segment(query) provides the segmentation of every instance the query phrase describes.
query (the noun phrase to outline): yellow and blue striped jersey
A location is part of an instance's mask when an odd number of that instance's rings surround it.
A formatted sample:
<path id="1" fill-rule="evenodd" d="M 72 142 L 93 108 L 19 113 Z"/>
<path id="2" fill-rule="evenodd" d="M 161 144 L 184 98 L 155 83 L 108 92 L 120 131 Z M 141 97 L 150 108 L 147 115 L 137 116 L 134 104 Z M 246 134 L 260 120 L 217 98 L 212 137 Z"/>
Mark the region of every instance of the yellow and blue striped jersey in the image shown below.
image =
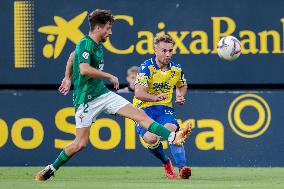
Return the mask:
<path id="1" fill-rule="evenodd" d="M 180 65 L 173 62 L 169 62 L 167 71 L 162 71 L 158 66 L 155 60 L 155 57 L 149 59 L 142 63 L 137 74 L 135 85 L 139 84 L 147 87 L 147 93 L 157 95 L 161 93 L 166 93 L 168 97 L 164 100 L 156 102 L 144 102 L 134 97 L 133 102 L 134 106 L 141 108 L 149 107 L 156 105 L 162 105 L 172 107 L 172 99 L 174 87 L 181 87 L 187 84 L 184 74 Z"/>

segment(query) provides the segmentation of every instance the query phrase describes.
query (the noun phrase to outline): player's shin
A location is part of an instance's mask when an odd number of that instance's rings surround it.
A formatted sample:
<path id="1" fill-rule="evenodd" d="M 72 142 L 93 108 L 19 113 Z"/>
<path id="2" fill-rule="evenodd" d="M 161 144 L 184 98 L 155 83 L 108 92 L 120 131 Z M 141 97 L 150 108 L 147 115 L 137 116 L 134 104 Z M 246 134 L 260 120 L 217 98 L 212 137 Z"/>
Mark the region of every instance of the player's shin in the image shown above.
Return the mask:
<path id="1" fill-rule="evenodd" d="M 154 122 L 148 127 L 148 131 L 164 138 L 165 139 L 166 139 L 170 142 L 172 142 L 175 138 L 175 132 L 172 132 L 166 128 L 162 125 L 156 122 Z"/>
<path id="2" fill-rule="evenodd" d="M 71 157 L 72 156 L 68 156 L 68 155 L 63 149 L 60 154 L 59 154 L 57 158 L 52 164 L 52 165 L 54 168 L 54 169 L 58 170 L 59 168 L 60 167 L 68 161 Z"/>
<path id="3" fill-rule="evenodd" d="M 149 151 L 156 157 L 161 160 L 162 163 L 164 164 L 168 163 L 169 159 L 169 158 L 164 152 L 162 143 L 161 143 L 159 139 L 155 144 L 152 144 L 148 146 Z"/>
<path id="4" fill-rule="evenodd" d="M 179 169 L 180 169 L 185 166 L 187 162 L 185 152 L 184 146 L 182 145 L 183 146 L 178 146 L 171 144 L 170 145 L 170 149 L 172 154 Z"/>

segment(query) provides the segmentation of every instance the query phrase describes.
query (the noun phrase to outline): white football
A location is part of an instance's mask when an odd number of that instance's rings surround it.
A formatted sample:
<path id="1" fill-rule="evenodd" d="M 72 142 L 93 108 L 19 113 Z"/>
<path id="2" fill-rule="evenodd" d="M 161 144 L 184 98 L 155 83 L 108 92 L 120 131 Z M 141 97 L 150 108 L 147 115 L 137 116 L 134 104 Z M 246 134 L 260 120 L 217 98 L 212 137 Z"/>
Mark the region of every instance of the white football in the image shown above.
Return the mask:
<path id="1" fill-rule="evenodd" d="M 221 38 L 221 39 L 218 43 L 217 50 L 218 48 L 218 54 L 220 58 L 230 61 L 232 61 L 236 59 L 240 56 L 241 52 L 241 48 L 240 41 L 236 38 L 232 36 L 228 36 Z"/>

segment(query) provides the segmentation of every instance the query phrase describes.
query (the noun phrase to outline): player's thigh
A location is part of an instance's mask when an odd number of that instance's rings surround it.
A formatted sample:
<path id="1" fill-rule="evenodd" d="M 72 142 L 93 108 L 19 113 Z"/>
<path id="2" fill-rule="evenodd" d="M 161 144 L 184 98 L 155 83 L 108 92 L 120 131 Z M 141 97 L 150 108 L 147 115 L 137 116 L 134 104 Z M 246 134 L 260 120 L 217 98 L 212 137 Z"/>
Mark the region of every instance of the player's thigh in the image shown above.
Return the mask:
<path id="1" fill-rule="evenodd" d="M 166 107 L 162 109 L 161 110 L 161 111 L 159 115 L 156 120 L 159 123 L 163 125 L 167 128 L 172 131 L 175 131 L 179 129 L 179 125 L 177 121 L 175 111 L 171 108 Z"/>
<path id="2" fill-rule="evenodd" d="M 142 110 L 135 107 L 131 104 L 127 104 L 127 105 L 118 110 L 116 114 L 117 114 L 121 116 L 129 118 L 135 121 L 145 128 L 145 127 L 151 125 L 149 124 L 153 123 L 153 120 L 147 116 L 147 114 Z"/>
<path id="3" fill-rule="evenodd" d="M 104 106 L 104 105 L 99 98 L 97 98 L 85 104 L 81 104 L 78 108 L 75 115 L 76 127 L 77 128 L 86 128 L 91 126 L 94 121 L 95 121 L 97 116 L 102 112 L 103 112 Z"/>
<path id="4" fill-rule="evenodd" d="M 118 114 L 119 116 L 119 111 L 123 108 L 132 104 L 127 100 L 121 96 L 113 92 L 109 92 L 104 98 L 105 104 L 104 112 L 110 114 Z"/>

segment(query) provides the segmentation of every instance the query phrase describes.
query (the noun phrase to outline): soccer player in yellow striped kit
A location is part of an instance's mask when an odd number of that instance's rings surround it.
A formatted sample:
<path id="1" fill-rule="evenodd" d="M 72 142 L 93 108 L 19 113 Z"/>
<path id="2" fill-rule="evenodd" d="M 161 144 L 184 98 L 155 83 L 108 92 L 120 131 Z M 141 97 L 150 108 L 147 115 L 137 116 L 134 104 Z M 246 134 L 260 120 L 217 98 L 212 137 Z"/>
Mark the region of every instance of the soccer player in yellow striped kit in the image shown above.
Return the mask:
<path id="1" fill-rule="evenodd" d="M 174 89 L 176 86 L 176 103 L 182 105 L 185 101 L 185 97 L 187 90 L 187 84 L 181 66 L 171 61 L 174 43 L 173 39 L 168 35 L 159 35 L 154 40 L 155 56 L 147 60 L 140 66 L 135 83 L 135 96 L 133 102 L 135 106 L 141 108 L 151 118 L 171 131 L 176 131 L 179 129 L 179 125 L 176 119 L 175 111 L 172 107 L 172 98 Z M 179 178 L 173 167 L 170 159 L 164 152 L 162 144 L 159 140 L 162 138 L 148 131 L 138 124 L 137 129 L 138 133 L 144 140 L 149 145 L 148 148 L 151 153 L 160 160 L 164 166 L 166 178 L 175 179 Z M 179 169 L 180 178 L 187 179 L 191 176 L 191 171 L 190 167 L 186 165 L 187 163 L 184 146 L 178 146 L 170 144 L 170 149 L 172 154 Z"/>

